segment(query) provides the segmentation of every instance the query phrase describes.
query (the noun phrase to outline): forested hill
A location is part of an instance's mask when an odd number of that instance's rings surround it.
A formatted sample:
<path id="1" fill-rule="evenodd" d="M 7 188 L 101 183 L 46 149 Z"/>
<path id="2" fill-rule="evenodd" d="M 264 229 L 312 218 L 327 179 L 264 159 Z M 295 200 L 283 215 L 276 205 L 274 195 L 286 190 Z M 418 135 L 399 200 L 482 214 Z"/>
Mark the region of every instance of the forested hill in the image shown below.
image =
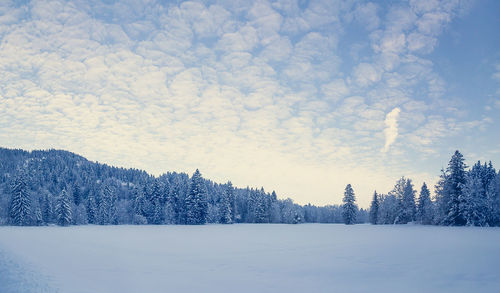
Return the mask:
<path id="1" fill-rule="evenodd" d="M 183 173 L 169 172 L 157 177 L 153 176 L 142 170 L 119 168 L 87 160 L 83 157 L 67 151 L 57 150 L 40 150 L 28 152 L 23 150 L 0 148 L 0 225 L 41 225 L 50 224 L 71 225 L 94 224 L 191 224 L 218 223 L 259 223 L 342 222 L 342 208 L 337 205 L 318 207 L 310 205 L 302 206 L 296 204 L 290 199 L 278 199 L 275 192 L 269 193 L 262 188 L 234 188 L 230 182 L 219 184 L 203 178 L 197 169 L 193 176 Z M 367 218 L 366 210 L 358 210 L 357 221 L 364 222 Z"/>

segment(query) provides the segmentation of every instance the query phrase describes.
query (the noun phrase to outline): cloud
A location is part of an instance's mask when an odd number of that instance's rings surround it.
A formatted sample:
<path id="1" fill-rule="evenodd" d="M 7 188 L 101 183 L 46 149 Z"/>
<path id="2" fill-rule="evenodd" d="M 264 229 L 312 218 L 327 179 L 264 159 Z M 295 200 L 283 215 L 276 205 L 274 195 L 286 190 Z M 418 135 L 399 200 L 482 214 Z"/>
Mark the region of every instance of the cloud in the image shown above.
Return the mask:
<path id="1" fill-rule="evenodd" d="M 302 203 L 339 204 L 346 182 L 354 184 L 362 206 L 368 206 L 373 187 L 392 186 L 394 179 L 413 166 L 402 163 L 401 157 L 410 157 L 435 146 L 452 134 L 448 130 L 466 126 L 448 121 L 460 111 L 445 111 L 446 108 L 461 108 L 444 97 L 447 85 L 434 68 L 431 53 L 444 29 L 456 17 L 455 8 L 436 3 L 400 3 L 387 9 L 384 5 L 329 1 L 260 1 L 170 2 L 149 0 L 139 1 L 40 1 L 1 6 L 0 30 L 0 140 L 3 146 L 31 148 L 65 148 L 82 154 L 92 159 L 127 167 L 143 168 L 155 174 L 171 170 L 190 172 L 198 168 L 209 178 L 219 181 L 231 180 L 238 185 L 264 186 L 267 190 L 276 189 L 281 196 L 290 196 Z M 423 139 L 424 147 L 391 149 L 392 158 L 380 159 L 380 143 L 386 134 L 386 152 L 398 134 L 407 138 Z M 418 127 L 438 129 L 428 134 L 419 132 Z M 360 23 L 367 30 L 356 28 L 355 38 L 350 28 Z M 395 111 L 400 106 L 405 115 L 400 118 Z M 353 46 L 358 48 L 355 60 L 351 56 Z M 480 127 L 478 123 L 470 123 L 471 128 Z"/>
<path id="2" fill-rule="evenodd" d="M 384 153 L 388 151 L 390 146 L 394 143 L 398 135 L 398 119 L 401 109 L 396 107 L 392 111 L 387 114 L 384 122 L 386 127 L 384 130 L 385 138 L 385 144 L 383 149 L 382 150 Z"/>
<path id="3" fill-rule="evenodd" d="M 378 69 L 374 66 L 368 63 L 360 63 L 354 70 L 353 75 L 357 83 L 361 86 L 367 86 L 372 84 L 375 82 L 379 81 L 381 77 L 381 75 Z"/>

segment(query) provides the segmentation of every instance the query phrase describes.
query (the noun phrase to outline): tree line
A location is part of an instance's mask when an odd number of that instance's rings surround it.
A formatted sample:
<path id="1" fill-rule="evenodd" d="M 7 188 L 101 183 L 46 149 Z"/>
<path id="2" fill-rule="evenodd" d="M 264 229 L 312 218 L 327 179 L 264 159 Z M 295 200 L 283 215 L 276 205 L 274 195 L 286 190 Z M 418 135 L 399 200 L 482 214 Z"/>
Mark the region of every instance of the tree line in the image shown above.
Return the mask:
<path id="1" fill-rule="evenodd" d="M 491 163 L 476 162 L 469 170 L 460 151 L 456 151 L 449 162 L 447 168 L 443 170 L 432 197 L 428 185 L 423 183 L 418 196 L 411 179 L 402 176 L 388 194 L 380 194 L 375 191 L 368 211 L 358 208 L 353 188 L 350 184 L 346 186 L 342 205 L 317 206 L 309 204 L 301 206 L 288 199 L 279 199 L 273 190 L 270 194 L 263 189 L 233 187 L 232 183 L 219 184 L 203 178 L 198 169 L 192 174 L 169 172 L 157 177 L 148 174 L 143 170 L 118 168 L 90 161 L 73 153 L 58 150 L 38 151 L 31 152 L 0 148 L 0 225 L 82 225 L 89 224 L 106 225 L 129 224 L 185 224 L 196 225 L 208 223 L 229 224 L 234 223 L 339 223 L 352 224 L 369 222 L 373 224 L 400 224 L 415 223 L 427 225 L 469 226 L 500 226 L 500 172 L 496 172 Z"/>
<path id="2" fill-rule="evenodd" d="M 286 223 L 290 224 L 307 222 L 318 223 L 343 223 L 343 205 L 314 206 L 310 204 L 302 206 L 295 203 L 290 199 L 279 199 L 274 191 L 270 193 L 261 188 L 235 188 L 231 182 L 219 184 L 203 178 L 198 169 L 190 176 L 185 173 L 169 172 L 156 177 L 141 170 L 119 168 L 91 161 L 70 152 L 57 150 L 30 151 L 0 148 L 0 225 L 83 225 L 87 224 L 106 225 L 129 224 L 193 224 L 218 223 L 222 224 L 241 223 Z M 368 211 L 356 208 L 352 210 L 355 223 L 367 222 Z"/>
<path id="3" fill-rule="evenodd" d="M 387 194 L 378 194 L 375 190 L 369 211 L 369 222 L 373 224 L 404 224 L 412 222 L 427 225 L 462 226 L 500 226 L 500 172 L 496 172 L 491 162 L 487 163 L 476 162 L 470 169 L 465 163 L 463 155 L 457 150 L 453 155 L 446 169 L 441 170 L 441 176 L 435 187 L 435 195 L 431 197 L 429 189 L 425 181 L 421 187 L 418 198 L 411 179 L 403 177 L 397 181 L 392 191 Z"/>

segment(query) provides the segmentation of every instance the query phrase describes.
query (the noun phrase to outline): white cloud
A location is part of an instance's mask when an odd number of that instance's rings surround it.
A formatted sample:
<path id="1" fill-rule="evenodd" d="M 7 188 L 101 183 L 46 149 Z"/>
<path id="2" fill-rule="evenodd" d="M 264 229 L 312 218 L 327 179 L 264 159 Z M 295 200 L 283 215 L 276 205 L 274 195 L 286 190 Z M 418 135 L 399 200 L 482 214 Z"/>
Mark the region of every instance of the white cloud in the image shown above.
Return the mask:
<path id="1" fill-rule="evenodd" d="M 358 4 L 355 9 L 354 12 L 354 16 L 356 20 L 357 21 L 364 24 L 365 25 L 367 30 L 373 30 L 378 28 L 380 24 L 380 19 L 378 16 L 378 8 L 376 4 L 370 2 L 368 3 Z"/>
<path id="2" fill-rule="evenodd" d="M 447 130 L 466 126 L 446 122 L 443 117 L 429 118 L 428 113 L 445 108 L 436 98 L 443 96 L 447 84 L 434 72 L 432 62 L 414 54 L 426 54 L 432 51 L 443 28 L 448 23 L 445 15 L 434 16 L 430 13 L 455 14 L 448 9 L 417 4 L 413 8 L 403 3 L 396 5 L 387 12 L 375 4 L 328 1 L 312 1 L 307 5 L 292 1 L 218 1 L 211 5 L 206 2 L 188 2 L 163 4 L 158 1 L 109 2 L 96 0 L 90 4 L 84 1 L 34 1 L 26 6 L 1 8 L 0 29 L 0 140 L 4 146 L 31 148 L 65 148 L 100 161 L 123 166 L 143 168 L 156 174 L 170 170 L 190 172 L 199 167 L 206 177 L 219 181 L 231 180 L 238 185 L 263 186 L 294 198 L 303 203 L 339 203 L 345 183 L 354 183 L 361 206 L 367 206 L 372 189 L 391 185 L 407 166 L 379 160 L 379 142 L 384 139 L 385 128 L 387 150 L 400 132 L 432 147 L 448 135 Z M 340 57 L 351 37 L 346 34 L 349 21 L 345 15 L 350 15 L 363 23 L 371 37 L 369 41 L 359 40 L 358 58 L 352 64 Z M 423 133 L 411 127 L 411 118 L 426 129 L 436 127 L 439 131 Z M 399 105 L 406 115 L 399 119 L 394 107 Z M 393 157 L 407 150 L 391 149 Z M 480 127 L 478 123 L 472 123 L 467 127 Z M 374 165 L 381 171 L 373 174 Z M 435 100 L 423 102 L 425 96 Z"/>
<path id="3" fill-rule="evenodd" d="M 398 135 L 398 118 L 401 110 L 397 107 L 387 114 L 384 122 L 386 126 L 384 130 L 385 138 L 385 144 L 383 150 L 382 148 L 382 152 L 386 152 L 388 151 L 390 146 L 394 143 Z"/>
<path id="4" fill-rule="evenodd" d="M 367 86 L 372 84 L 380 80 L 381 76 L 380 72 L 377 69 L 377 68 L 372 65 L 368 63 L 360 63 L 354 70 L 353 74 L 356 81 L 360 86 Z"/>

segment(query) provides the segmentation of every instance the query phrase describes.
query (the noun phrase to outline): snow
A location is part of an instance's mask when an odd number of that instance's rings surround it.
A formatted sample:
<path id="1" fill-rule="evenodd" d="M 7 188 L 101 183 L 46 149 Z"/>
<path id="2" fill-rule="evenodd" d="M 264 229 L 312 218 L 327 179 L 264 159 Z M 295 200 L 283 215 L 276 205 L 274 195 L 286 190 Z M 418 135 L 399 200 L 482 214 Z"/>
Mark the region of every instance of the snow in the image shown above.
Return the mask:
<path id="1" fill-rule="evenodd" d="M 0 227 L 0 292 L 239 292 L 478 292 L 500 292 L 500 228 L 445 227 L 410 225 L 386 226 L 322 224 L 279 225 L 239 224 L 235 225 L 173 226 L 95 226 L 49 227 Z"/>

